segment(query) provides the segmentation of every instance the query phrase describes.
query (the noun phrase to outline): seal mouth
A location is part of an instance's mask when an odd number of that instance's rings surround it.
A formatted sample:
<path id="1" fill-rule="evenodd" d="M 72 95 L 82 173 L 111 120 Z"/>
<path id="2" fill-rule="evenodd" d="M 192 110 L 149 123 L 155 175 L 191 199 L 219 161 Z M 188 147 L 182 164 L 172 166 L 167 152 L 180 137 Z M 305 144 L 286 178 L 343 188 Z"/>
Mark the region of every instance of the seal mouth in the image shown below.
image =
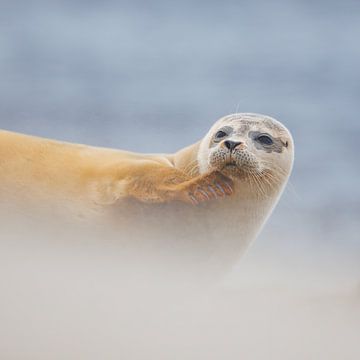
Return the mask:
<path id="1" fill-rule="evenodd" d="M 240 164 L 233 160 L 230 160 L 223 164 L 222 170 L 227 174 L 230 176 L 237 178 L 242 177 L 247 175 L 250 169 L 245 165 Z"/>
<path id="2" fill-rule="evenodd" d="M 234 157 L 233 159 L 230 153 L 227 159 L 226 159 L 224 163 L 224 167 L 234 168 L 239 166 L 238 165 L 235 160 Z"/>
<path id="3" fill-rule="evenodd" d="M 216 152 L 212 153 L 209 162 L 210 167 L 215 168 L 221 171 L 224 171 L 225 174 L 230 175 L 237 178 L 242 177 L 248 173 L 256 169 L 256 165 L 255 161 L 251 162 L 252 158 L 250 157 L 252 156 L 242 152 L 235 154 L 229 153 L 223 154 L 225 153 L 219 151 L 218 153 Z"/>
<path id="4" fill-rule="evenodd" d="M 225 165 L 225 167 L 233 168 L 238 167 L 236 163 L 233 161 L 229 162 L 228 161 Z"/>

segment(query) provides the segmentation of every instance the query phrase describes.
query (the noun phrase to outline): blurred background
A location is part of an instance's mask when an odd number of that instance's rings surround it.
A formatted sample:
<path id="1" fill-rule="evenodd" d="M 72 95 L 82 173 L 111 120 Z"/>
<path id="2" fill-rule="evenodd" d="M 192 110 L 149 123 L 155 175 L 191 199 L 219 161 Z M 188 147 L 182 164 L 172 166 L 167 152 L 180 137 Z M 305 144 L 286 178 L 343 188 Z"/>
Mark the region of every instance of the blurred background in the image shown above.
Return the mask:
<path id="1" fill-rule="evenodd" d="M 284 123 L 294 135 L 296 154 L 294 171 L 284 195 L 260 237 L 230 277 L 231 286 L 256 282 L 272 284 L 280 282 L 332 289 L 360 289 L 360 163 L 359 159 L 360 115 L 360 5 L 358 1 L 259 0 L 251 1 L 191 1 L 171 2 L 163 0 L 147 1 L 94 1 L 72 0 L 27 2 L 0 0 L 0 126 L 5 129 L 69 141 L 146 152 L 173 152 L 203 137 L 215 120 L 224 115 L 235 112 L 256 112 L 270 115 Z"/>

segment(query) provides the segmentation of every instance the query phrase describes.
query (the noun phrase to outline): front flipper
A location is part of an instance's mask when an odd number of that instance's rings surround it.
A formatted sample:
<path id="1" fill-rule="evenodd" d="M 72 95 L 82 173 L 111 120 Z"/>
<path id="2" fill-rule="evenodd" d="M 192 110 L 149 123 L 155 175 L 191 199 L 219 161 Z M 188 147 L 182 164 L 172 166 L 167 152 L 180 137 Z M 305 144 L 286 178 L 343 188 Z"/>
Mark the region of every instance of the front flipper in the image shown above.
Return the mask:
<path id="1" fill-rule="evenodd" d="M 125 198 L 134 198 L 142 202 L 149 203 L 163 203 L 175 201 L 183 202 L 195 205 L 208 201 L 222 198 L 233 194 L 233 181 L 218 171 L 213 171 L 209 173 L 191 178 L 183 172 L 173 167 L 151 161 L 141 161 L 106 169 L 106 171 L 102 171 L 92 184 L 92 190 L 95 195 L 95 202 L 102 205 L 113 204 Z"/>
<path id="2" fill-rule="evenodd" d="M 215 171 L 202 175 L 201 175 L 193 179 L 186 181 L 182 183 L 177 186 L 173 195 L 175 200 L 177 200 L 193 204 L 194 205 L 212 200 L 219 199 L 233 194 L 233 181 L 229 178 L 225 176 L 219 171 Z"/>

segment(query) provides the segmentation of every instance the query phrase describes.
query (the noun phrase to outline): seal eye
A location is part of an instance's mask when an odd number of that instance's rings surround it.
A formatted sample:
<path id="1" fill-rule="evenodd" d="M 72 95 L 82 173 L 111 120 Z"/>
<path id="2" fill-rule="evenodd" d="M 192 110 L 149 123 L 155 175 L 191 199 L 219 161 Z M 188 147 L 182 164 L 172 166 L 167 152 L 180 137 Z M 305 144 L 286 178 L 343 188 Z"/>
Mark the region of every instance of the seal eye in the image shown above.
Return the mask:
<path id="1" fill-rule="evenodd" d="M 267 135 L 260 135 L 257 139 L 261 144 L 266 145 L 272 145 L 273 143 L 273 141 L 271 137 Z"/>
<path id="2" fill-rule="evenodd" d="M 226 137 L 227 135 L 227 133 L 221 130 L 217 132 L 215 136 L 216 139 L 220 139 Z"/>

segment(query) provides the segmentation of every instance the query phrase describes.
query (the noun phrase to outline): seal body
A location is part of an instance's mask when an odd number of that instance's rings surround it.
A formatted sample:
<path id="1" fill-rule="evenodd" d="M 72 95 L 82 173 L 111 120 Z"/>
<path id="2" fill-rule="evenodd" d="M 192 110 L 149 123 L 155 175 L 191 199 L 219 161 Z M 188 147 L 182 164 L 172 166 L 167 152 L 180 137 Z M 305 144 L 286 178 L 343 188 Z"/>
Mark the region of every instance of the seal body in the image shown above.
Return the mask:
<path id="1" fill-rule="evenodd" d="M 105 228 L 112 238 L 127 246 L 143 249 L 143 253 L 165 253 L 168 258 L 182 253 L 190 264 L 193 258 L 215 263 L 230 263 L 240 255 L 257 235 L 276 204 L 289 177 L 293 161 L 293 140 L 288 130 L 277 121 L 267 116 L 256 114 L 239 113 L 227 116 L 217 121 L 202 140 L 174 154 L 145 154 L 66 143 L 4 131 L 0 131 L 0 193 L 4 204 L 30 209 L 42 209 L 46 216 L 52 213 L 67 216 L 75 221 L 80 218 L 91 226 L 95 223 L 102 224 L 101 233 Z"/>

